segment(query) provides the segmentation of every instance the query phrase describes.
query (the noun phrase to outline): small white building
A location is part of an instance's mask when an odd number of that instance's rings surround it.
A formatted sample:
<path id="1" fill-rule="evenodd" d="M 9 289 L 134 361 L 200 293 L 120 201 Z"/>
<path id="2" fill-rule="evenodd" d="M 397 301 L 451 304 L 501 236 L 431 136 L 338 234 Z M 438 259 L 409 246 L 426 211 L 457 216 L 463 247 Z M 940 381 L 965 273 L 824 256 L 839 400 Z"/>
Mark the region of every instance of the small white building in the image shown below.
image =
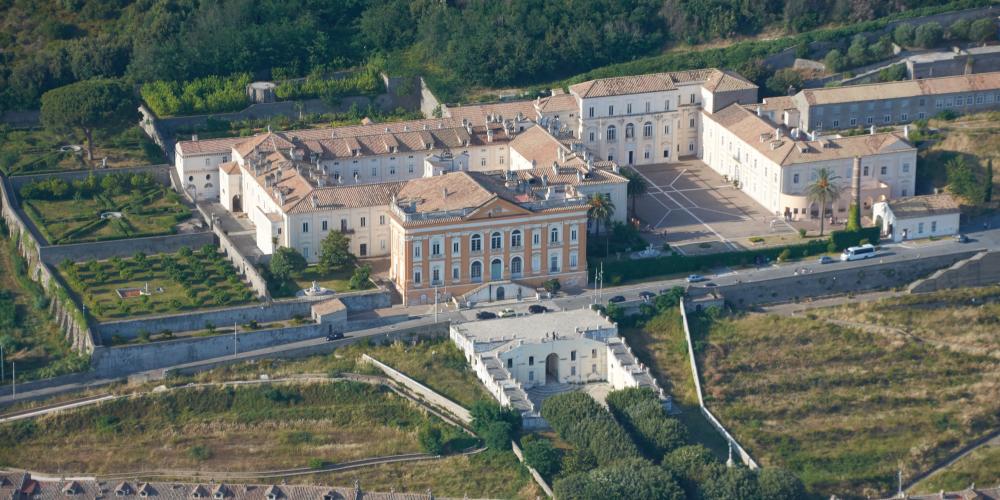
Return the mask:
<path id="1" fill-rule="evenodd" d="M 449 337 L 464 353 L 473 370 L 489 392 L 503 405 L 521 410 L 526 427 L 540 422 L 538 402 L 546 396 L 573 389 L 570 384 L 606 383 L 613 389 L 632 387 L 647 387 L 662 395 L 662 391 L 648 371 L 635 357 L 625 342 L 618 334 L 617 326 L 600 313 L 588 309 L 545 313 L 511 318 L 452 324 Z"/>
<path id="2" fill-rule="evenodd" d="M 895 242 L 922 238 L 950 236 L 959 233 L 960 221 L 960 206 L 950 194 L 939 194 L 912 197 L 875 203 L 872 216 L 877 226 L 881 226 L 883 237 Z"/>

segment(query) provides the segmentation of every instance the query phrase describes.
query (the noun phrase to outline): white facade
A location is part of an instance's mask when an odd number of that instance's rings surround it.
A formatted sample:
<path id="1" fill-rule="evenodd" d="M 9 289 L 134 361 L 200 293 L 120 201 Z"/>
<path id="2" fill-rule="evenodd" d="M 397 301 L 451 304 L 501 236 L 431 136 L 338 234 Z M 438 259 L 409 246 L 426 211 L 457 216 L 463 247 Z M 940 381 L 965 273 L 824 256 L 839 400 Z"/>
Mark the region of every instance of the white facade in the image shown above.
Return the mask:
<path id="1" fill-rule="evenodd" d="M 880 202 L 873 205 L 872 218 L 882 229 L 882 234 L 894 242 L 935 237 L 948 237 L 960 233 L 960 213 L 957 208 L 936 213 L 932 210 L 914 213 L 907 211 L 898 215 L 893 211 L 892 202 Z"/>
<path id="2" fill-rule="evenodd" d="M 204 154 L 185 156 L 175 151 L 175 168 L 184 189 L 199 201 L 214 201 L 219 199 L 220 194 L 218 174 L 220 164 L 230 161 L 231 156 L 230 152 Z"/>

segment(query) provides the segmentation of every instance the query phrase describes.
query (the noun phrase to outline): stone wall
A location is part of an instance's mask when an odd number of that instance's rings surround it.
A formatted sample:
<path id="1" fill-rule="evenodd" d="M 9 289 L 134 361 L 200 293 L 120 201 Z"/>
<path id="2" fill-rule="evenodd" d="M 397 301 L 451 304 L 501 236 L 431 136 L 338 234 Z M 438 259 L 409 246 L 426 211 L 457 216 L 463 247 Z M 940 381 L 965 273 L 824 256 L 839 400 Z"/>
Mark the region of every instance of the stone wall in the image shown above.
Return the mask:
<path id="1" fill-rule="evenodd" d="M 9 179 L 13 188 L 18 191 L 23 185 L 40 180 L 45 180 L 53 177 L 62 179 L 68 182 L 75 180 L 81 180 L 85 179 L 92 174 L 99 178 L 113 173 L 117 174 L 128 173 L 149 173 L 153 175 L 156 180 L 166 185 L 171 185 L 170 174 L 171 166 L 166 164 L 160 164 L 158 165 L 150 165 L 131 167 L 98 169 L 80 170 L 75 170 L 53 173 L 14 176 Z"/>
<path id="2" fill-rule="evenodd" d="M 0 209 L 9 232 L 3 237 L 16 238 L 18 251 L 27 262 L 28 277 L 41 284 L 50 303 L 49 309 L 55 323 L 59 325 L 75 351 L 82 353 L 92 353 L 97 343 L 82 312 L 73 301 L 66 285 L 39 256 L 41 246 L 32 234 L 20 211 L 10 183 L 6 176 L 0 174 Z"/>
<path id="3" fill-rule="evenodd" d="M 688 290 L 692 298 L 703 295 L 714 289 L 723 295 L 728 303 L 736 307 L 747 307 L 772 303 L 793 302 L 801 299 L 903 287 L 940 269 L 972 256 L 977 251 L 971 250 L 966 252 L 892 262 L 882 264 L 875 262 L 867 266 L 838 269 L 837 263 L 829 265 L 824 270 L 808 274 L 753 282 L 721 285 L 715 288 L 692 287 Z"/>
<path id="4" fill-rule="evenodd" d="M 965 260 L 960 261 L 949 267 L 938 271 L 926 278 L 913 282 L 907 290 L 911 293 L 920 293 L 965 287 L 986 286 L 1000 284 L 1000 252 L 981 252 Z"/>
<path id="5" fill-rule="evenodd" d="M 267 304 L 263 303 L 167 315 L 152 316 L 138 319 L 107 322 L 93 325 L 94 334 L 107 341 L 116 336 L 125 339 L 133 339 L 138 337 L 140 332 L 145 331 L 152 334 L 165 330 L 169 330 L 174 333 L 204 329 L 207 322 L 221 328 L 237 323 L 241 325 L 253 320 L 263 323 L 290 319 L 297 315 L 308 319 L 311 315 L 311 301 L 295 299 L 284 301 L 278 301 Z"/>
<path id="6" fill-rule="evenodd" d="M 241 253 L 236 245 L 220 225 L 211 223 L 211 228 L 216 237 L 220 249 L 237 271 L 257 294 L 259 298 L 267 300 L 271 298 L 266 281 L 260 273 L 253 262 Z M 196 205 L 197 210 L 202 216 L 205 221 L 213 221 L 211 217 L 202 206 Z M 191 194 L 185 191 L 184 196 L 193 202 Z"/>
<path id="7" fill-rule="evenodd" d="M 447 109 L 443 104 L 439 102 L 430 89 L 423 78 L 419 78 L 420 94 L 420 110 L 426 118 L 433 118 L 436 109 L 443 112 Z"/>
<path id="8" fill-rule="evenodd" d="M 196 233 L 188 233 L 140 238 L 130 238 L 126 240 L 111 240 L 76 244 L 44 246 L 40 248 L 41 258 L 45 263 L 54 266 L 66 259 L 76 262 L 86 261 L 91 259 L 100 260 L 116 257 L 129 257 L 140 251 L 147 254 L 168 253 L 175 253 L 182 247 L 188 247 L 195 250 L 205 245 L 215 244 L 216 240 L 213 233 L 205 231 Z"/>
<path id="9" fill-rule="evenodd" d="M 391 379 L 401 384 L 411 391 L 418 395 L 425 401 L 432 405 L 443 409 L 453 415 L 468 426 L 472 421 L 472 417 L 468 409 L 449 399 L 402 373 L 366 354 L 362 354 L 362 359 L 367 362 L 372 364 L 382 371 Z M 448 331 L 449 327 L 449 322 L 435 324 L 444 331 Z"/>
<path id="10" fill-rule="evenodd" d="M 208 337 L 193 337 L 173 340 L 109 347 L 101 347 L 93 352 L 91 366 L 96 375 L 102 377 L 119 377 L 142 371 L 153 370 L 181 364 L 206 360 L 235 354 L 235 349 L 242 351 L 250 351 L 320 337 L 327 333 L 328 326 L 312 323 L 304 325 L 240 333 L 235 343 L 233 334 L 224 334 Z"/>
<path id="11" fill-rule="evenodd" d="M 387 290 L 379 289 L 374 290 L 370 290 L 345 293 L 336 295 L 345 305 L 349 313 L 368 311 L 378 309 L 391 307 L 391 294 Z"/>

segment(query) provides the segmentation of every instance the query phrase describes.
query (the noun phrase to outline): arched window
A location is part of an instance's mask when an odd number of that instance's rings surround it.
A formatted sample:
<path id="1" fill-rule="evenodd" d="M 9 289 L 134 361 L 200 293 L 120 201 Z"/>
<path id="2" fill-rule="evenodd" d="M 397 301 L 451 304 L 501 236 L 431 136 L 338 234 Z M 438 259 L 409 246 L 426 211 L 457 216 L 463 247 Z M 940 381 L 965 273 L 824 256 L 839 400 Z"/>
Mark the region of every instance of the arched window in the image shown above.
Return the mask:
<path id="1" fill-rule="evenodd" d="M 493 232 L 491 235 L 491 250 L 497 250 L 502 248 L 502 236 L 500 232 Z"/>
<path id="2" fill-rule="evenodd" d="M 517 248 L 522 246 L 522 234 L 520 230 L 514 230 L 511 234 L 511 248 Z"/>
<path id="3" fill-rule="evenodd" d="M 653 133 L 653 124 L 650 122 L 646 122 L 643 127 L 643 137 L 648 138 L 652 137 Z"/>
<path id="4" fill-rule="evenodd" d="M 626 139 L 629 139 L 634 138 L 635 134 L 634 133 L 634 124 L 630 123 L 626 125 L 625 131 L 625 135 Z"/>
<path id="5" fill-rule="evenodd" d="M 606 136 L 608 142 L 615 142 L 616 140 L 616 127 L 613 125 L 611 125 L 607 127 L 607 131 Z"/>
<path id="6" fill-rule="evenodd" d="M 482 279 L 482 263 L 478 261 L 474 261 L 471 265 L 470 274 L 472 281 L 478 281 Z"/>
<path id="7" fill-rule="evenodd" d="M 473 234 L 470 239 L 470 250 L 473 252 L 478 252 L 482 251 L 482 237 L 478 234 Z"/>
<path id="8" fill-rule="evenodd" d="M 557 227 L 552 227 L 550 230 L 550 242 L 553 243 L 558 243 L 559 241 L 559 228 Z"/>
<path id="9" fill-rule="evenodd" d="M 519 276 L 522 272 L 522 261 L 521 257 L 516 256 L 512 258 L 510 266 L 510 271 L 513 276 Z"/>

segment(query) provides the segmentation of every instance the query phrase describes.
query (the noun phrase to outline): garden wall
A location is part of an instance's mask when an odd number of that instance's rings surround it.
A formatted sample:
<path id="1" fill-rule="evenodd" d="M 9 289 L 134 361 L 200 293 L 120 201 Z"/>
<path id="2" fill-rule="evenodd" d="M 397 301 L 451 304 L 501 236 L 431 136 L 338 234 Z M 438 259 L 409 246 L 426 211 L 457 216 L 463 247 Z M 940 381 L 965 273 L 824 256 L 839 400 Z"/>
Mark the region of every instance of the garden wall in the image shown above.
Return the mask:
<path id="1" fill-rule="evenodd" d="M 1000 252 L 988 252 L 981 252 L 970 258 L 959 262 L 947 268 L 939 270 L 925 279 L 916 281 L 907 289 L 911 293 L 919 293 L 966 287 L 988 286 L 1000 283 Z"/>
<path id="2" fill-rule="evenodd" d="M 142 371 L 153 370 L 181 364 L 206 360 L 234 354 L 234 337 L 230 333 L 207 337 L 196 337 L 181 339 L 111 347 L 101 347 L 93 352 L 91 367 L 99 377 L 119 377 Z M 239 351 L 250 351 L 320 337 L 327 333 L 328 325 L 309 324 L 305 325 L 240 333 L 236 343 Z"/>
<path id="3" fill-rule="evenodd" d="M 47 265 L 56 266 L 65 259 L 77 262 L 87 261 L 91 259 L 102 260 L 114 257 L 129 257 L 140 251 L 147 254 L 168 253 L 177 252 L 181 247 L 186 247 L 196 250 L 205 245 L 215 244 L 215 236 L 210 232 L 203 232 L 126 239 L 62 245 L 51 245 L 40 248 L 41 258 Z"/>
<path id="4" fill-rule="evenodd" d="M 730 304 L 736 307 L 748 307 L 771 303 L 793 302 L 803 299 L 902 287 L 914 281 L 976 254 L 973 250 L 953 254 L 925 257 L 881 264 L 877 263 L 860 267 L 837 269 L 837 263 L 828 265 L 828 270 L 818 271 L 809 274 L 744 283 L 723 285 L 710 289 L 699 287 L 689 287 L 691 298 L 706 294 L 713 290 L 720 292 Z"/>
<path id="5" fill-rule="evenodd" d="M 229 260 L 237 271 L 247 282 L 259 298 L 267 300 L 271 298 L 266 281 L 257 269 L 254 263 L 241 253 L 236 245 L 220 225 L 215 224 L 210 214 L 202 207 L 196 204 L 196 208 L 205 221 L 209 221 L 212 231 L 215 235 L 220 249 Z M 184 191 L 183 195 L 193 202 L 190 193 Z"/>
<path id="6" fill-rule="evenodd" d="M 63 331 L 75 351 L 82 353 L 90 353 L 94 351 L 96 342 L 95 337 L 88 326 L 83 313 L 71 299 L 66 284 L 41 260 L 39 251 L 41 247 L 23 218 L 8 178 L 0 173 L 0 203 L 2 203 L 2 215 L 10 232 L 6 237 L 17 238 L 19 251 L 27 262 L 27 271 L 30 278 L 40 283 L 50 301 L 49 309 L 54 320 Z"/>
<path id="7" fill-rule="evenodd" d="M 171 185 L 170 175 L 171 165 L 160 164 L 158 165 L 151 165 L 131 167 L 81 170 L 76 170 L 52 173 L 39 174 L 16 176 L 10 178 L 10 182 L 15 190 L 19 190 L 24 185 L 32 182 L 54 178 L 62 179 L 68 182 L 75 180 L 81 180 L 85 179 L 92 174 L 99 178 L 109 174 L 151 173 L 157 181 L 167 186 Z"/>

